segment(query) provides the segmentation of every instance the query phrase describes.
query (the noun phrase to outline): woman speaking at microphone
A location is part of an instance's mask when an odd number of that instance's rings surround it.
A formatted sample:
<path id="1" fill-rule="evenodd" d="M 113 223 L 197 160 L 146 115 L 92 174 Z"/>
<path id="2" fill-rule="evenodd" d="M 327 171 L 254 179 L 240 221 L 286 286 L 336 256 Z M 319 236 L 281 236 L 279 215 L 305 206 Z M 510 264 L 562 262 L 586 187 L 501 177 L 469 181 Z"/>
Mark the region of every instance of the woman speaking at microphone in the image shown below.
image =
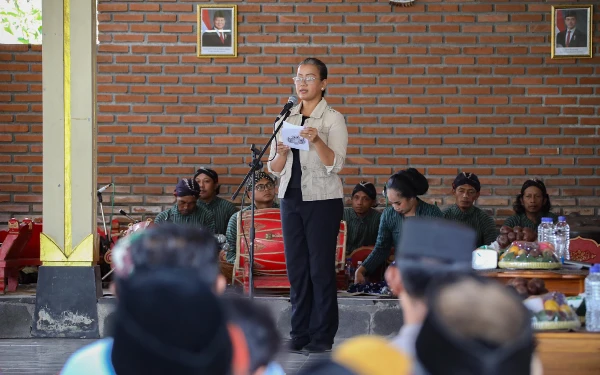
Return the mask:
<path id="1" fill-rule="evenodd" d="M 291 301 L 292 305 L 290 349 L 318 352 L 331 349 L 338 326 L 338 314 L 335 264 L 337 240 L 343 215 L 343 187 L 338 174 L 344 165 L 348 140 L 348 135 L 344 117 L 329 106 L 324 98 L 327 82 L 327 66 L 317 58 L 309 58 L 301 62 L 293 79 L 300 103 L 291 109 L 287 122 L 304 127 L 299 134 L 309 142 L 309 151 L 288 148 L 281 141 L 281 134 L 277 134 L 277 142 L 272 142 L 268 166 L 269 170 L 280 179 L 279 193 L 283 236 L 288 277 L 291 285 Z"/>

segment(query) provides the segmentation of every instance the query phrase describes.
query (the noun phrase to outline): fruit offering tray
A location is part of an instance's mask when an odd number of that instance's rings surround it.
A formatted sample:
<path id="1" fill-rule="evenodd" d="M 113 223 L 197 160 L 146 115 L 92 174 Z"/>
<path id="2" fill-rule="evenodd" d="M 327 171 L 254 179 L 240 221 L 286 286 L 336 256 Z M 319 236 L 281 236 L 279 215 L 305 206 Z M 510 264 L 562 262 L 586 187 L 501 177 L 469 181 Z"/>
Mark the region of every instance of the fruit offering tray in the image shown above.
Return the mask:
<path id="1" fill-rule="evenodd" d="M 566 297 L 561 293 L 555 292 L 551 292 L 543 295 L 530 297 L 524 301 L 525 305 L 533 312 L 532 323 L 532 327 L 537 330 L 561 330 L 578 329 L 581 325 L 579 318 L 575 312 L 567 302 Z"/>
<path id="2" fill-rule="evenodd" d="M 500 257 L 498 264 L 498 268 L 511 269 L 523 269 L 546 270 L 557 269 L 561 268 L 561 264 L 554 252 L 554 247 L 551 243 L 541 242 L 514 241 Z"/>

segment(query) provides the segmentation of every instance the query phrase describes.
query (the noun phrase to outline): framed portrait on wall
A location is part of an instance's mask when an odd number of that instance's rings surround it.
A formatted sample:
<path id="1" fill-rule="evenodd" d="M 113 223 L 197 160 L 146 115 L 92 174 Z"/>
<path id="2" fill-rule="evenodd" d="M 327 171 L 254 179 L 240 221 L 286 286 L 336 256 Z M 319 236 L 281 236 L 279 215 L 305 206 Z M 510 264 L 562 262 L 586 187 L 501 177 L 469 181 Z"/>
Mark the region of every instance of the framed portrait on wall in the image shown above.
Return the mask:
<path id="1" fill-rule="evenodd" d="M 552 17 L 551 58 L 555 59 L 566 58 L 591 58 L 593 54 L 592 43 L 593 26 L 592 22 L 593 12 L 593 5 L 565 5 L 563 6 L 552 6 Z"/>
<path id="2" fill-rule="evenodd" d="M 237 57 L 237 5 L 197 5 L 197 57 L 202 58 L 226 58 Z"/>

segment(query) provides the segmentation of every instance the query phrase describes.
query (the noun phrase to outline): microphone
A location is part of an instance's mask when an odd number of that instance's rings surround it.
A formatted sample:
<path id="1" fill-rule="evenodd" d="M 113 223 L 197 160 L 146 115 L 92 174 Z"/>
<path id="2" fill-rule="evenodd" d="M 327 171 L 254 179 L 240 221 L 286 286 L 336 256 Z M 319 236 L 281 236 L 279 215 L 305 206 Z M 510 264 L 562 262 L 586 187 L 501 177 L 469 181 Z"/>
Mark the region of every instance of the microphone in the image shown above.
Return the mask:
<path id="1" fill-rule="evenodd" d="M 99 189 L 98 188 L 97 194 L 101 194 L 107 189 L 113 185 L 113 183 L 109 183 L 109 184 Z"/>
<path id="2" fill-rule="evenodd" d="M 140 221 L 136 220 L 125 212 L 122 208 L 121 210 L 120 208 L 119 213 L 122 215 L 126 217 L 132 221 L 132 222 L 137 223 Z"/>
<path id="3" fill-rule="evenodd" d="M 297 104 L 298 101 L 296 97 L 294 96 L 292 96 L 288 98 L 288 101 L 283 108 L 278 117 L 282 116 L 288 112 L 293 106 Z"/>

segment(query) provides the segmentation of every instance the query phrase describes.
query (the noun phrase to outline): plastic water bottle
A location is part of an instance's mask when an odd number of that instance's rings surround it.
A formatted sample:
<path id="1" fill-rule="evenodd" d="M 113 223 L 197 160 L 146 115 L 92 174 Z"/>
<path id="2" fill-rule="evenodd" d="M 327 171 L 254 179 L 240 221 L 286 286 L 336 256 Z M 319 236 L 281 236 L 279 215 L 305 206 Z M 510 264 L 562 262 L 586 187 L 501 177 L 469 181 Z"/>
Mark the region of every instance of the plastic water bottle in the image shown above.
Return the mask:
<path id="1" fill-rule="evenodd" d="M 346 258 L 345 269 L 345 273 L 348 280 L 349 284 L 353 284 L 354 282 L 354 272 L 352 272 L 353 267 L 352 266 L 352 258 Z"/>
<path id="2" fill-rule="evenodd" d="M 588 275 L 585 280 L 585 293 L 586 315 L 586 327 L 587 331 L 596 332 L 600 332 L 600 264 L 595 264 L 590 270 Z"/>
<path id="3" fill-rule="evenodd" d="M 555 225 L 554 232 L 554 237 L 556 253 L 560 258 L 562 263 L 564 263 L 564 260 L 569 260 L 570 258 L 569 252 L 570 234 L 570 228 L 564 216 L 560 216 L 558 219 L 558 223 Z"/>
<path id="4" fill-rule="evenodd" d="M 549 242 L 553 243 L 553 234 L 554 230 L 553 225 L 552 218 L 544 217 L 541 219 L 541 223 L 538 227 L 538 242 Z"/>

